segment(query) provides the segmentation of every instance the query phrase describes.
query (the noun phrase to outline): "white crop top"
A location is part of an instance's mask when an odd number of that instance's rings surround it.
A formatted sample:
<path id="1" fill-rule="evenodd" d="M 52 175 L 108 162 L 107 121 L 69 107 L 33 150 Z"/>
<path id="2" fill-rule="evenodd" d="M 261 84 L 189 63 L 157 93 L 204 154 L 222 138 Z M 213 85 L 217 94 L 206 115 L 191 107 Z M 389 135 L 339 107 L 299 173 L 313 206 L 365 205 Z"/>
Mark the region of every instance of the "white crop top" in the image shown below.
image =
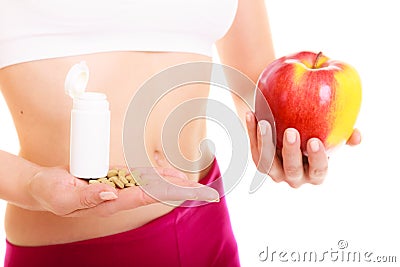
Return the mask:
<path id="1" fill-rule="evenodd" d="M 213 44 L 227 32 L 231 25 L 236 13 L 238 0 L 82 0 L 0 0 L 0 68 L 18 63 L 42 59 L 109 51 L 163 51 L 196 53 L 211 56 Z"/>

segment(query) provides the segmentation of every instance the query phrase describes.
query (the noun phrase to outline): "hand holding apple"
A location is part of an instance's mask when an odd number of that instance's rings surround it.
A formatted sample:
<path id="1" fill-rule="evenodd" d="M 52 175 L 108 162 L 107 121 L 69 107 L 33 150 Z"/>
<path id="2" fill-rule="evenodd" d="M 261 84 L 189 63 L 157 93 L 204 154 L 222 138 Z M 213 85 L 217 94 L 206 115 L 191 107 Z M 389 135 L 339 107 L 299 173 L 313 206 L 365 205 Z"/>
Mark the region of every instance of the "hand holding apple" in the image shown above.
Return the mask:
<path id="1" fill-rule="evenodd" d="M 361 135 L 359 131 L 352 128 L 358 113 L 361 100 L 361 88 L 358 75 L 353 68 L 342 62 L 331 61 L 320 53 L 303 52 L 278 59 L 269 65 L 260 76 L 258 85 L 261 90 L 274 84 L 275 88 L 256 92 L 255 114 L 249 111 L 246 115 L 246 123 L 250 139 L 251 150 L 253 159 L 259 171 L 266 173 L 276 182 L 283 181 L 296 188 L 305 183 L 318 184 L 323 182 L 328 170 L 328 156 L 326 152 L 326 147 L 331 150 L 338 146 L 328 142 L 327 133 L 335 133 L 337 139 L 338 133 L 345 131 L 347 138 L 342 135 L 342 140 L 336 144 L 344 142 L 349 145 L 358 145 L 361 141 Z M 271 155 L 275 154 L 274 139 L 278 139 L 278 157 L 276 154 L 271 160 Z M 340 116 L 349 115 L 344 124 L 340 125 Z M 301 123 L 290 124 L 285 120 L 285 116 L 289 117 L 289 123 L 296 122 L 293 118 L 299 118 Z M 286 116 L 293 110 L 303 116 Z M 339 124 L 339 128 L 334 132 L 330 126 Z M 330 102 L 324 93 L 329 92 L 328 85 L 330 89 Z M 326 120 L 320 120 L 324 112 L 328 115 Z M 321 126 L 325 126 L 325 134 L 320 134 Z M 269 102 L 269 107 L 264 100 L 264 92 Z M 333 79 L 323 80 L 324 74 Z M 350 105 L 350 109 L 345 109 L 343 104 Z M 274 112 L 275 121 L 271 114 L 270 109 Z M 293 97 L 292 101 L 288 102 L 288 96 Z M 302 90 L 311 89 L 307 94 Z M 306 64 L 301 62 L 307 59 Z M 315 117 L 312 111 L 317 112 Z M 307 86 L 307 81 L 312 84 Z M 321 121 L 314 122 L 317 118 Z M 323 89 L 323 84 L 327 86 Z M 315 127 L 319 123 L 319 127 Z"/>
<path id="2" fill-rule="evenodd" d="M 301 139 L 301 150 L 307 155 L 307 143 L 310 138 L 317 138 L 322 141 L 328 153 L 347 141 L 352 136 L 353 130 L 361 105 L 361 85 L 360 78 L 356 70 L 348 64 L 330 59 L 321 53 L 305 52 L 300 52 L 295 54 L 279 58 L 266 67 L 260 76 L 258 86 L 268 103 L 275 119 L 276 127 L 277 149 L 281 150 L 283 146 L 284 131 L 288 128 L 294 128 L 299 131 Z M 264 112 L 256 106 L 256 117 Z"/>

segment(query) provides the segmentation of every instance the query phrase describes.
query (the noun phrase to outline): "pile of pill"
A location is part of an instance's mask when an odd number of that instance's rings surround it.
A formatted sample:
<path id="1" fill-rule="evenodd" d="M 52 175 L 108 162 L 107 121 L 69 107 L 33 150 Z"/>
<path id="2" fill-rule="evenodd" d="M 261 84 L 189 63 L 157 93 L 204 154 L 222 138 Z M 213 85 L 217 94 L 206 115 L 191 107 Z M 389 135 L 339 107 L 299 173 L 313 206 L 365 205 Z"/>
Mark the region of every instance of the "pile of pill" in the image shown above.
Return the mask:
<path id="1" fill-rule="evenodd" d="M 106 177 L 104 177 L 96 179 L 91 179 L 89 180 L 89 184 L 100 183 L 108 184 L 113 187 L 116 188 L 116 187 L 121 189 L 130 187 L 143 185 L 141 181 L 140 173 L 136 170 L 132 171 L 132 174 L 128 173 L 126 169 L 112 169 L 110 170 L 109 170 Z"/>

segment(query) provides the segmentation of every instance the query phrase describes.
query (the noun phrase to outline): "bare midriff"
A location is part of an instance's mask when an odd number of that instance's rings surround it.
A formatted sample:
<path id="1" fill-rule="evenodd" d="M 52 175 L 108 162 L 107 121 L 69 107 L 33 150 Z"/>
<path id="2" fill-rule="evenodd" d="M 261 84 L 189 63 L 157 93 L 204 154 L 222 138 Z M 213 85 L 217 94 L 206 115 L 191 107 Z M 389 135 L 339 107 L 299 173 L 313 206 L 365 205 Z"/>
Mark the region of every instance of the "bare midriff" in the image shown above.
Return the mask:
<path id="1" fill-rule="evenodd" d="M 186 53 L 140 52 L 108 52 L 33 61 L 9 66 L 0 70 L 0 86 L 13 118 L 20 142 L 20 156 L 41 166 L 69 166 L 69 137 L 71 98 L 64 93 L 64 83 L 66 74 L 71 66 L 84 60 L 90 68 L 90 76 L 87 91 L 105 92 L 110 103 L 111 121 L 110 165 L 125 165 L 122 140 L 123 124 L 125 113 L 132 97 L 144 82 L 153 75 L 168 67 L 182 63 L 196 61 L 212 61 L 208 56 Z M 161 202 L 131 210 L 123 211 L 108 217 L 94 217 L 74 218 L 57 216 L 49 212 L 29 211 L 8 203 L 6 214 L 5 225 L 8 240 L 16 245 L 34 246 L 73 242 L 118 233 L 139 227 L 171 211 L 174 208 Z M 162 125 L 169 112 L 182 102 L 199 97 L 208 97 L 209 85 L 194 84 L 173 91 L 160 101 L 152 112 L 147 125 L 150 130 L 145 133 L 147 155 L 154 166 L 171 167 L 163 152 L 161 138 Z M 185 126 L 179 136 L 162 142 L 179 142 L 180 151 L 185 158 L 195 161 L 199 159 L 199 144 L 206 136 L 206 120 L 195 120 Z M 197 181 L 203 177 L 207 170 L 188 174 L 189 178 Z M 200 109 L 205 110 L 206 106 L 196 106 Z"/>

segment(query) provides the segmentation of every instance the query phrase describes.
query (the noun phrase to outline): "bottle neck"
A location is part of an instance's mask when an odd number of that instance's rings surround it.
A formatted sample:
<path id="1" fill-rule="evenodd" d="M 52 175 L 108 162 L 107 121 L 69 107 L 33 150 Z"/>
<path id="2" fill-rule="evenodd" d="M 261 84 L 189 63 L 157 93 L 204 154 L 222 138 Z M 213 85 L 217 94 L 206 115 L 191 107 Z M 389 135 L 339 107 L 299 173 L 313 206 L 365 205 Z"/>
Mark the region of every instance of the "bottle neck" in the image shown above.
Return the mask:
<path id="1" fill-rule="evenodd" d="M 100 111 L 109 110 L 109 103 L 108 103 L 106 95 L 102 93 L 92 92 L 85 92 L 76 97 L 74 97 L 73 102 L 73 109 L 76 110 L 96 110 Z"/>

